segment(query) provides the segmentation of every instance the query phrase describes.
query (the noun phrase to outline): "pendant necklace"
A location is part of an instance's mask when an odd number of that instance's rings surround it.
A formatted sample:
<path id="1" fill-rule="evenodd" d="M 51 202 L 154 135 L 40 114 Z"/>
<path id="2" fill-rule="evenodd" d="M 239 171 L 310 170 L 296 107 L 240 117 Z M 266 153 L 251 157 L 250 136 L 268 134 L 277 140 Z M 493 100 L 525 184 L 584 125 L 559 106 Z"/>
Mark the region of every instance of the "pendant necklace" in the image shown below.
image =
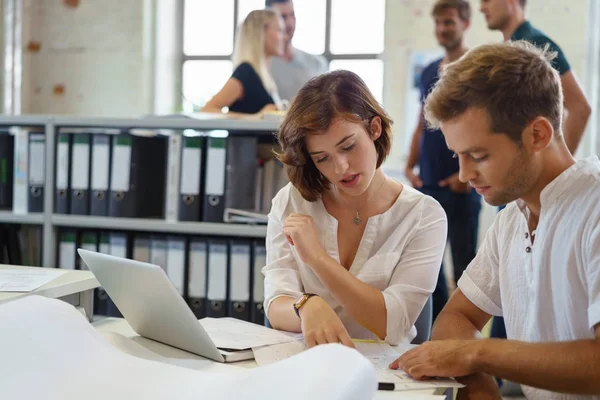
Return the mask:
<path id="1" fill-rule="evenodd" d="M 356 210 L 356 214 L 353 219 L 353 223 L 356 225 L 360 225 L 362 223 L 362 219 L 359 212 L 360 208 L 360 207 Z M 336 190 L 340 196 L 339 195 L 340 199 L 348 206 L 353 207 L 344 200 L 336 186 Z M 378 188 L 374 194 L 378 193 L 379 191 L 383 186 L 387 180 L 388 179 L 384 177 L 384 179 L 382 183 L 379 188 Z"/>

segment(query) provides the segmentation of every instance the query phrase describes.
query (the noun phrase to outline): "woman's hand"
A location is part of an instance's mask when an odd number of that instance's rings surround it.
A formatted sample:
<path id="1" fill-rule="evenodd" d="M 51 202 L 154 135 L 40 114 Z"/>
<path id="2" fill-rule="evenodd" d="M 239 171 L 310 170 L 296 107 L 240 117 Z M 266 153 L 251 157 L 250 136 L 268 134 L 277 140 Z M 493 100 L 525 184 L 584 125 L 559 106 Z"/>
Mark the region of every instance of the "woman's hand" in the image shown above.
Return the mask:
<path id="1" fill-rule="evenodd" d="M 299 214 L 292 214 L 284 220 L 283 231 L 288 241 L 296 250 L 302 261 L 310 265 L 314 264 L 320 258 L 327 255 L 321 246 L 318 237 L 318 233 L 313 219 L 311 216 Z"/>
<path id="2" fill-rule="evenodd" d="M 308 348 L 321 344 L 334 343 L 341 343 L 349 347 L 355 347 L 350 337 L 343 324 L 333 309 L 319 296 L 313 296 L 307 300 L 305 304 L 300 308 L 299 312 L 301 320 L 301 327 L 305 342 Z"/>

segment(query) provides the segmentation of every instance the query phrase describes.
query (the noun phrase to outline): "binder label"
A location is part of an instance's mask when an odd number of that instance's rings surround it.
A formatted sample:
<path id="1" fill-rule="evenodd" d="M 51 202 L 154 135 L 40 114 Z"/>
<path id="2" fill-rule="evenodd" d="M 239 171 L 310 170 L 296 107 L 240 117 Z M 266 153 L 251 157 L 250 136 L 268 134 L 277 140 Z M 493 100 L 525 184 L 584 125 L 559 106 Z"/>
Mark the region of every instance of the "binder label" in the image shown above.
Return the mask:
<path id="1" fill-rule="evenodd" d="M 73 159 L 71 171 L 71 183 L 72 189 L 81 190 L 89 190 L 89 143 L 85 142 L 81 143 L 77 141 L 73 145 Z"/>
<path id="2" fill-rule="evenodd" d="M 255 249 L 254 266 L 254 277 L 253 294 L 253 298 L 255 303 L 264 301 L 264 277 L 262 273 L 262 269 L 266 264 L 266 250 L 265 246 L 261 245 L 255 245 L 254 251 Z"/>
<path id="3" fill-rule="evenodd" d="M 76 253 L 75 234 L 71 232 L 61 234 L 60 240 L 59 253 L 59 268 L 64 269 L 75 269 L 76 257 Z"/>
<path id="4" fill-rule="evenodd" d="M 227 245 L 211 244 L 209 247 L 209 266 L 208 277 L 209 281 L 207 298 L 212 301 L 226 301 L 227 292 Z"/>
<path id="5" fill-rule="evenodd" d="M 130 138 L 117 138 L 114 148 L 113 157 L 113 161 L 111 177 L 111 191 L 125 192 L 129 191 L 130 183 L 131 148 L 131 142 Z"/>
<path id="6" fill-rule="evenodd" d="M 181 188 L 180 190 L 181 194 L 200 195 L 200 183 L 201 161 L 201 149 L 198 147 L 186 147 L 183 150 L 182 159 L 181 182 Z"/>
<path id="7" fill-rule="evenodd" d="M 209 147 L 207 157 L 206 186 L 206 195 L 221 196 L 224 194 L 225 183 L 226 155 L 225 143 L 226 139 L 218 138 L 209 138 Z"/>
<path id="8" fill-rule="evenodd" d="M 59 137 L 59 142 L 57 146 L 57 161 L 56 159 L 57 166 L 56 189 L 68 189 L 68 181 L 69 159 L 69 138 L 68 134 L 60 134 Z"/>
<path id="9" fill-rule="evenodd" d="M 31 139 L 29 151 L 30 151 L 29 158 L 29 185 L 43 185 L 45 181 L 45 138 L 43 134 L 32 134 L 30 138 Z"/>
<path id="10" fill-rule="evenodd" d="M 167 261 L 168 269 L 168 276 L 171 281 L 180 294 L 183 295 L 184 293 L 185 258 L 185 241 L 181 239 L 169 239 L 168 244 L 168 257 Z"/>
<path id="11" fill-rule="evenodd" d="M 231 301 L 246 302 L 250 299 L 250 249 L 249 245 L 232 245 L 231 250 L 231 274 L 229 283 L 230 285 Z"/>
<path id="12" fill-rule="evenodd" d="M 126 258 L 127 248 L 127 238 L 125 234 L 115 233 L 110 233 L 110 255 L 117 257 Z"/>
<path id="13" fill-rule="evenodd" d="M 109 164 L 110 158 L 109 137 L 95 137 L 92 152 L 92 175 L 91 188 L 95 191 L 106 191 L 109 187 Z"/>
<path id="14" fill-rule="evenodd" d="M 189 268 L 189 272 L 188 295 L 193 298 L 206 298 L 206 272 L 207 262 L 206 255 L 207 247 L 205 242 L 193 241 L 190 245 Z"/>

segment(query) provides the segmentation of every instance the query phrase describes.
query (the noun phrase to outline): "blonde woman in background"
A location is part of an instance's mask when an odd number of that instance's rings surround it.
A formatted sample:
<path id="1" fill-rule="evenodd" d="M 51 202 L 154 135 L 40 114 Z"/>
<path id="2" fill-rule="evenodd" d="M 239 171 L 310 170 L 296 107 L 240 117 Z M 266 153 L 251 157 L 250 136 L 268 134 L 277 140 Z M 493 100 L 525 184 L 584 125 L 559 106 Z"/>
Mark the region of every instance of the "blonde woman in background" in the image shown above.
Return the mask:
<path id="1" fill-rule="evenodd" d="M 267 9 L 252 11 L 243 22 L 237 34 L 233 57 L 234 72 L 222 88 L 205 106 L 202 111 L 220 113 L 224 107 L 229 107 L 228 115 L 243 114 L 254 114 L 259 116 L 266 112 L 281 109 L 281 102 L 277 93 L 277 87 L 269 71 L 269 64 L 272 56 L 282 56 L 284 48 L 284 23 L 280 16 L 274 10 Z"/>

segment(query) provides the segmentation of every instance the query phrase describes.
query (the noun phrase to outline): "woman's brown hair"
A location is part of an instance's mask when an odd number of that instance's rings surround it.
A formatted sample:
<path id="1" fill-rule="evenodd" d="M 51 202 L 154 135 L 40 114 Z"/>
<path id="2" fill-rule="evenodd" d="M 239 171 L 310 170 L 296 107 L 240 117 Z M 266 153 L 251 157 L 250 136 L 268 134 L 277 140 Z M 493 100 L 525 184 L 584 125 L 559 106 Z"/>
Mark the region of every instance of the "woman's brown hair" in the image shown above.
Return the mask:
<path id="1" fill-rule="evenodd" d="M 377 154 L 377 168 L 379 168 L 387 157 L 391 147 L 393 122 L 382 106 L 378 103 L 362 79 L 352 71 L 338 70 L 321 75 L 312 79 L 300 89 L 286 114 L 285 118 L 276 134 L 281 150 L 277 155 L 278 159 L 284 163 L 290 181 L 307 201 L 316 201 L 329 187 L 330 183 L 318 170 L 307 150 L 305 142 L 306 135 L 324 133 L 336 118 L 342 118 L 349 121 L 362 124 L 370 134 L 370 123 L 375 116 L 381 118 L 382 133 L 374 142 Z"/>

